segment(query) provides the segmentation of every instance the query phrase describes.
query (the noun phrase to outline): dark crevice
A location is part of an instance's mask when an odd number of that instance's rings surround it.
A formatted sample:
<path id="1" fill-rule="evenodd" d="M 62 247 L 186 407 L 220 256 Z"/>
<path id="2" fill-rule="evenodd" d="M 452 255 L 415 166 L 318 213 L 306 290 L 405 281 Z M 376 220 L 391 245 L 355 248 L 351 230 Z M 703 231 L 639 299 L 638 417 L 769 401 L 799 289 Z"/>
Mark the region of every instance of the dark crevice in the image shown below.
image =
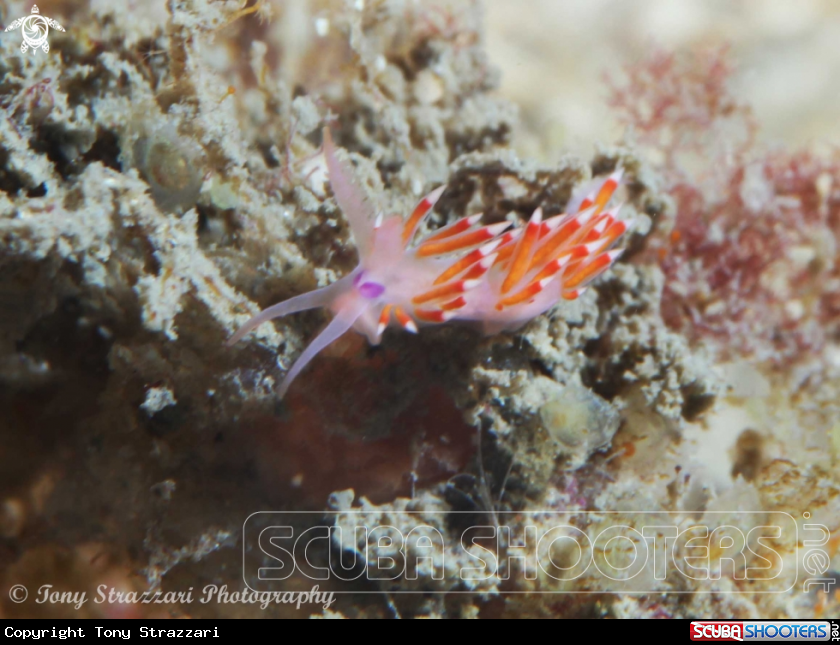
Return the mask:
<path id="1" fill-rule="evenodd" d="M 83 166 L 98 161 L 108 167 L 121 172 L 122 167 L 119 161 L 120 154 L 119 139 L 115 132 L 101 129 L 97 131 L 97 138 L 89 151 L 82 156 Z"/>
<path id="2" fill-rule="evenodd" d="M 0 149 L 0 190 L 14 197 L 26 184 L 23 177 L 17 172 L 8 168 L 9 159 L 9 155 L 6 150 Z"/>

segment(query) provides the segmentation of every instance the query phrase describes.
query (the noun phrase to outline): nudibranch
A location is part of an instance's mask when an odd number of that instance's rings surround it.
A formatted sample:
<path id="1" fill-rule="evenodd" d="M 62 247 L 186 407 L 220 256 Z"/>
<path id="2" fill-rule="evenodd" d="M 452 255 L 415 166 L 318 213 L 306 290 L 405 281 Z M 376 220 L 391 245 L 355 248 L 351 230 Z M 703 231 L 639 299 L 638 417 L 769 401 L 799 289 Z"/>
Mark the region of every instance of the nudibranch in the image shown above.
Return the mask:
<path id="1" fill-rule="evenodd" d="M 442 185 L 423 198 L 406 221 L 400 216 L 376 217 L 369 199 L 355 181 L 350 166 L 338 158 L 328 127 L 324 129 L 323 145 L 324 156 L 334 197 L 349 222 L 359 255 L 359 264 L 353 271 L 325 288 L 302 294 L 265 309 L 245 323 L 227 342 L 231 346 L 253 329 L 271 319 L 314 308 L 328 307 L 334 315 L 330 323 L 305 349 L 287 373 L 277 392 L 282 399 L 292 381 L 321 350 L 352 328 L 366 336 L 371 344 L 378 344 L 385 329 L 393 323 L 414 334 L 420 326 L 456 320 L 478 323 L 486 334 L 516 329 L 561 301 L 577 299 L 591 281 L 614 263 L 622 251 L 611 248 L 633 224 L 618 218 L 620 206 L 606 208 L 622 179 L 621 169 L 596 182 L 583 199 L 573 197 L 567 213 L 543 219 L 542 208 L 537 208 L 524 226 L 514 227 L 512 221 L 481 226 L 481 214 L 468 215 L 415 241 L 417 230 L 446 189 Z"/>

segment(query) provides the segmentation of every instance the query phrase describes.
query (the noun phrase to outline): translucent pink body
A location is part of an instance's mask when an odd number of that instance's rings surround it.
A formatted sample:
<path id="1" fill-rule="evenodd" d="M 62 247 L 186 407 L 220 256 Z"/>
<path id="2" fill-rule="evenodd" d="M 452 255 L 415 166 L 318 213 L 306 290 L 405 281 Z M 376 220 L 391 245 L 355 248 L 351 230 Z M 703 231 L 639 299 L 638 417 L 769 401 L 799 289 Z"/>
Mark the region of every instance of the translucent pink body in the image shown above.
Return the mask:
<path id="1" fill-rule="evenodd" d="M 414 243 L 415 232 L 444 190 L 440 188 L 423 199 L 408 220 L 396 215 L 378 221 L 363 191 L 354 182 L 351 168 L 339 160 L 328 130 L 324 131 L 324 152 L 334 196 L 350 223 L 361 261 L 351 273 L 327 287 L 291 298 L 260 312 L 235 333 L 228 343 L 234 344 L 255 327 L 274 318 L 313 308 L 328 307 L 335 317 L 298 358 L 277 390 L 281 398 L 297 375 L 317 353 L 351 328 L 365 335 L 371 344 L 378 344 L 385 329 L 394 323 L 414 333 L 420 325 L 459 320 L 478 323 L 486 334 L 515 329 L 556 305 L 561 299 L 576 299 L 588 282 L 608 268 L 621 252 L 609 249 L 627 230 L 630 224 L 617 219 L 618 209 L 603 210 L 621 179 L 620 171 L 597 182 L 589 194 L 573 199 L 574 214 L 563 214 L 544 221 L 539 208 L 525 226 L 512 229 L 508 223 L 480 227 L 478 215 L 465 218 Z"/>

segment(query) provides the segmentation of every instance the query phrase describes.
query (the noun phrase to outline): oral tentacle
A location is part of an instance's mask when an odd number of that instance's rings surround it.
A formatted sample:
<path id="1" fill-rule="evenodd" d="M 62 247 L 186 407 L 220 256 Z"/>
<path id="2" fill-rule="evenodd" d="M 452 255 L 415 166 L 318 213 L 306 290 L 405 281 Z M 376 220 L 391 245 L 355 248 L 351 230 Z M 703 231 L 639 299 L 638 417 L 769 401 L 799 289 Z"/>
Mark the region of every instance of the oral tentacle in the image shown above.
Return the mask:
<path id="1" fill-rule="evenodd" d="M 262 324 L 276 318 L 306 310 L 328 306 L 338 294 L 346 290 L 356 275 L 351 274 L 323 288 L 296 296 L 263 310 L 242 325 L 226 343 L 227 346 L 231 346 L 240 340 L 248 333 Z"/>
<path id="2" fill-rule="evenodd" d="M 344 309 L 339 310 L 327 326 L 305 349 L 286 374 L 278 389 L 278 395 L 282 399 L 295 378 L 318 353 L 349 330 L 369 304 L 361 300 L 354 300 L 349 306 Z"/>

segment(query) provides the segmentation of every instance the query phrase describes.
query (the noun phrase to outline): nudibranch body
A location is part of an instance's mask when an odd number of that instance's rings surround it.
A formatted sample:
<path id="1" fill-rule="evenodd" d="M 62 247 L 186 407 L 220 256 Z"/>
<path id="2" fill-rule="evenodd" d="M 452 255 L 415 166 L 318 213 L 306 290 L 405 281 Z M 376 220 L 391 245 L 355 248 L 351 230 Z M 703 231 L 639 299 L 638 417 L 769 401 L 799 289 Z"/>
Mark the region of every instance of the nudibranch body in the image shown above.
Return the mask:
<path id="1" fill-rule="evenodd" d="M 419 326 L 457 320 L 478 322 L 487 334 L 516 329 L 561 301 L 578 298 L 589 282 L 610 267 L 622 252 L 611 248 L 633 223 L 617 219 L 620 207 L 606 208 L 621 179 L 621 169 L 595 184 L 594 189 L 569 213 L 544 219 L 539 207 L 525 226 L 513 228 L 510 222 L 481 226 L 481 214 L 465 217 L 416 241 L 417 230 L 445 190 L 442 186 L 423 198 L 406 221 L 401 216 L 375 217 L 371 203 L 355 182 L 350 167 L 339 159 L 328 128 L 324 130 L 324 154 L 334 197 L 348 220 L 359 252 L 360 264 L 349 274 L 327 287 L 291 298 L 260 312 L 235 333 L 229 341 L 231 345 L 262 323 L 281 316 L 318 307 L 329 307 L 335 317 L 296 360 L 277 390 L 282 398 L 294 378 L 320 351 L 351 328 L 367 336 L 371 344 L 378 344 L 385 329 L 394 323 L 415 334 Z"/>

